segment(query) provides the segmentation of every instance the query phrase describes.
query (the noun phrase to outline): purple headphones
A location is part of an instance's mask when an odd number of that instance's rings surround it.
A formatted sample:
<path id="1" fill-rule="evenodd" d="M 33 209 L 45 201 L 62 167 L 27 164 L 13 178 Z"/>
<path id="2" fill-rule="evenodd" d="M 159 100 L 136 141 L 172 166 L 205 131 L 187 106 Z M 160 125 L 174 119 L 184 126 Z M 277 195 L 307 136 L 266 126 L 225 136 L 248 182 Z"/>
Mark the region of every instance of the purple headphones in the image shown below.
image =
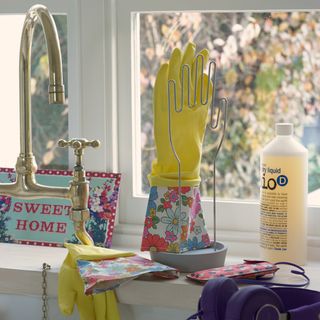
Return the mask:
<path id="1" fill-rule="evenodd" d="M 292 273 L 301 275 L 307 280 L 303 283 L 297 284 L 284 284 L 265 282 L 258 280 L 247 280 L 243 279 L 239 281 L 224 277 L 217 278 L 209 281 L 204 286 L 198 305 L 198 312 L 187 319 L 216 320 L 282 320 L 286 319 L 295 320 L 320 320 L 320 292 L 299 288 L 308 285 L 310 280 L 306 275 L 303 268 L 296 266 L 300 271 L 292 269 Z M 245 283 L 247 284 L 258 283 L 263 285 L 253 285 L 238 289 L 236 282 L 241 284 Z M 273 285 L 282 286 L 280 287 L 268 288 Z"/>

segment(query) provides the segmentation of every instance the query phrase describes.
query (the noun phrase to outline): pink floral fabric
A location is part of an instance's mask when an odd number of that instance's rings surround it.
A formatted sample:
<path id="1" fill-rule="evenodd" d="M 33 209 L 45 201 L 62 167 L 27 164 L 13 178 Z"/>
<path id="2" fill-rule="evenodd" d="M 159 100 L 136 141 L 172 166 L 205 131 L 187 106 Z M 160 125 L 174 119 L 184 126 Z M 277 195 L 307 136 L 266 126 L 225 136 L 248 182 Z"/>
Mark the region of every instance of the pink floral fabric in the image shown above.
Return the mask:
<path id="1" fill-rule="evenodd" d="M 198 187 L 181 187 L 181 213 L 179 204 L 180 198 L 178 187 L 159 187 L 153 186 L 150 191 L 148 205 L 145 220 L 141 248 L 142 251 L 151 251 L 172 252 L 179 253 L 192 250 L 205 248 L 210 246 L 210 240 L 206 229 L 201 206 L 200 192 Z"/>
<path id="2" fill-rule="evenodd" d="M 95 294 L 107 291 L 115 288 L 124 283 L 146 274 L 154 274 L 161 278 L 168 279 L 173 279 L 178 277 L 178 271 L 174 268 L 152 261 L 136 255 L 137 256 L 123 257 L 112 259 L 97 261 L 78 260 L 77 265 L 79 273 L 84 283 L 85 294 Z"/>
<path id="3" fill-rule="evenodd" d="M 199 271 L 186 275 L 189 279 L 201 282 L 205 282 L 219 277 L 225 277 L 241 279 L 256 279 L 263 276 L 268 275 L 273 275 L 279 268 L 274 264 L 269 262 L 261 261 L 254 261 L 246 260 L 244 263 L 240 264 L 231 265 Z"/>

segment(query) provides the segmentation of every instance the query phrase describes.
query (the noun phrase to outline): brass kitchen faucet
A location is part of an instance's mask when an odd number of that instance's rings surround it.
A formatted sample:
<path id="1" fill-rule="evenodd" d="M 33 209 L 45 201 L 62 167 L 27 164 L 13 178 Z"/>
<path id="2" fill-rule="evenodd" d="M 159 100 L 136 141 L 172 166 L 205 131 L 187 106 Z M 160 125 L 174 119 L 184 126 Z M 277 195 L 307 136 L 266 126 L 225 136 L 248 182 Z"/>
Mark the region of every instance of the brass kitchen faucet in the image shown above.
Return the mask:
<path id="1" fill-rule="evenodd" d="M 42 185 L 37 183 L 35 175 L 37 167 L 32 150 L 31 107 L 31 92 L 30 88 L 31 70 L 31 52 L 33 33 L 36 25 L 40 24 L 45 35 L 47 45 L 49 66 L 49 103 L 56 104 L 63 104 L 65 99 L 64 90 L 60 46 L 58 36 L 54 20 L 46 7 L 39 5 L 35 5 L 28 10 L 23 27 L 20 48 L 19 79 L 20 101 L 20 153 L 16 165 L 16 182 L 5 184 L 0 184 L 0 194 L 8 196 L 12 196 L 23 199 L 52 198 L 63 198 L 70 199 L 72 203 L 72 208 L 70 213 L 70 217 L 74 223 L 75 233 L 78 239 L 84 244 L 88 245 L 93 244 L 91 237 L 86 231 L 85 226 L 85 222 L 90 216 L 88 207 L 89 189 L 89 182 L 87 181 L 84 168 L 82 164 L 82 156 L 85 147 L 90 146 L 96 148 L 101 144 L 98 140 L 89 141 L 85 139 L 73 139 L 69 141 L 60 140 L 58 144 L 61 148 L 69 146 L 73 148 L 76 159 L 73 174 L 73 178 L 70 182 L 69 187 L 55 187 Z"/>

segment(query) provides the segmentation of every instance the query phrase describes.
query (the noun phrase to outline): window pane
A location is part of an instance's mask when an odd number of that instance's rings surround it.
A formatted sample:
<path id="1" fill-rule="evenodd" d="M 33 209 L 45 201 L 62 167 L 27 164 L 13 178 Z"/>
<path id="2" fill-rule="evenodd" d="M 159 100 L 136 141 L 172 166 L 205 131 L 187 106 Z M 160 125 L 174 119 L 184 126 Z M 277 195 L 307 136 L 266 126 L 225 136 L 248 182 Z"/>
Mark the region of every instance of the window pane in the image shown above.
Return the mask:
<path id="1" fill-rule="evenodd" d="M 0 134 L 1 148 L 0 167 L 14 167 L 19 153 L 19 74 L 19 51 L 21 32 L 24 19 L 23 15 L 0 15 L 0 40 L 2 44 L 0 54 L 0 105 L 1 119 Z"/>
<path id="2" fill-rule="evenodd" d="M 31 82 L 32 104 L 32 135 L 33 151 L 39 168 L 49 168 L 64 169 L 68 168 L 68 151 L 56 147 L 57 140 L 61 138 L 68 138 L 68 105 L 48 105 L 48 61 L 46 45 L 43 33 L 40 26 L 37 26 L 34 33 L 32 52 L 31 70 L 32 76 Z M 0 159 L 0 166 L 10 167 L 14 167 L 19 153 L 19 147 L 20 143 L 19 139 L 19 56 L 20 42 L 22 27 L 25 17 L 24 15 L 0 15 L 0 35 L 1 43 L 5 44 L 0 53 L 0 68 L 1 72 L 0 81 L 0 85 L 2 89 L 0 93 L 0 109 L 2 117 L 2 125 L 0 129 L 2 155 Z M 57 26 L 60 42 L 62 55 L 64 82 L 66 93 L 66 100 L 68 96 L 67 53 L 67 15 L 58 15 L 54 17 Z"/>
<path id="3" fill-rule="evenodd" d="M 220 198 L 235 199 L 259 199 L 259 151 L 274 137 L 274 123 L 284 121 L 294 123 L 296 136 L 309 150 L 309 193 L 320 188 L 320 86 L 320 12 L 226 13 L 148 13 L 140 14 L 140 64 L 141 130 L 141 165 L 142 193 L 148 193 L 149 187 L 147 176 L 151 169 L 151 163 L 155 156 L 155 147 L 153 137 L 152 93 L 157 70 L 161 64 L 168 59 L 174 47 L 184 48 L 189 41 L 193 41 L 199 49 L 208 48 L 211 56 L 218 64 L 216 97 L 228 96 L 230 103 L 229 117 L 225 141 L 217 161 L 217 194 Z M 207 131 L 203 152 L 201 168 L 201 192 L 203 196 L 212 196 L 212 150 L 216 136 Z"/>

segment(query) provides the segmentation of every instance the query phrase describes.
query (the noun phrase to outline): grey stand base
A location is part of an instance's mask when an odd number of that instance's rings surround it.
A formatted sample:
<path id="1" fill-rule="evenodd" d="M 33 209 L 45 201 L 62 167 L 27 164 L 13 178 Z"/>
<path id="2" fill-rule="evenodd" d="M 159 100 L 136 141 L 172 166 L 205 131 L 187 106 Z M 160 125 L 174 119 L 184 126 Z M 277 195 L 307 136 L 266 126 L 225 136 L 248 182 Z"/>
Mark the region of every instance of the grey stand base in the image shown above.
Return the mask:
<path id="1" fill-rule="evenodd" d="M 190 251 L 182 253 L 155 252 L 150 252 L 151 259 L 157 262 L 176 268 L 181 272 L 189 273 L 206 269 L 224 266 L 226 256 L 227 248 L 223 243 L 217 242 L 216 241 L 215 248 L 213 246 L 213 242 L 211 242 L 211 247 L 203 249 Z"/>

